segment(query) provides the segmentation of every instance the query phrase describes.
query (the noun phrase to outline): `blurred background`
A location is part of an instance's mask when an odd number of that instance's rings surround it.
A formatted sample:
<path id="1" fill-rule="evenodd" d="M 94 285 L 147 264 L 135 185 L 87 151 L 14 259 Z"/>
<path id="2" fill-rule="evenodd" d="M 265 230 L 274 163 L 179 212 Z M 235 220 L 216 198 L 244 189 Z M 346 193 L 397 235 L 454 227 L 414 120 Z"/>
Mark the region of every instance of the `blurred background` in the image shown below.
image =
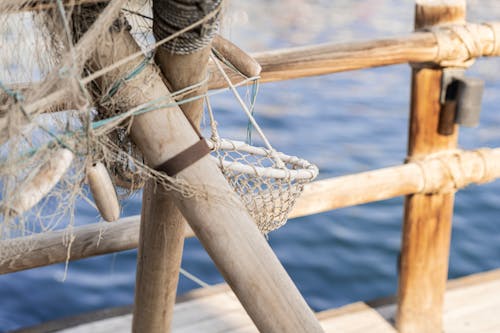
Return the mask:
<path id="1" fill-rule="evenodd" d="M 404 160 L 406 152 L 410 81 L 410 67 L 406 65 L 396 66 L 260 85 L 254 114 L 274 146 L 285 153 L 299 156 L 319 165 L 320 179 L 400 164 Z M 395 294 L 397 286 L 396 261 L 400 245 L 403 198 L 390 200 L 292 220 L 283 227 L 269 235 L 269 242 L 309 304 L 316 312 L 349 303 Z M 249 52 L 319 43 L 355 41 L 399 35 L 412 31 L 414 1 L 378 0 L 306 0 L 254 1 L 230 0 L 221 33 Z M 67 279 L 63 281 L 65 265 L 58 265 L 0 276 L 0 333 L 49 320 L 104 308 L 132 304 L 135 280 L 136 251 L 125 252 L 72 262 L 68 266 Z M 458 193 L 456 199 L 449 274 L 452 278 L 500 267 L 500 181 L 479 187 L 471 186 Z M 487 81 L 480 127 L 472 129 L 461 128 L 460 146 L 464 148 L 500 147 L 500 59 L 481 59 L 468 71 L 468 75 L 479 77 Z M 211 99 L 223 136 L 241 140 L 247 136 L 247 120 L 231 94 L 227 92 Z M 187 239 L 184 248 L 183 268 L 210 284 L 224 282 L 197 239 Z M 469 0 L 468 5 L 468 20 L 475 22 L 500 20 L 500 4 L 494 0 Z M 98 213 L 82 199 L 77 208 L 77 225 L 99 221 Z M 124 202 L 123 216 L 140 214 L 141 196 L 139 192 Z M 198 286 L 182 276 L 178 287 L 181 294 Z"/>

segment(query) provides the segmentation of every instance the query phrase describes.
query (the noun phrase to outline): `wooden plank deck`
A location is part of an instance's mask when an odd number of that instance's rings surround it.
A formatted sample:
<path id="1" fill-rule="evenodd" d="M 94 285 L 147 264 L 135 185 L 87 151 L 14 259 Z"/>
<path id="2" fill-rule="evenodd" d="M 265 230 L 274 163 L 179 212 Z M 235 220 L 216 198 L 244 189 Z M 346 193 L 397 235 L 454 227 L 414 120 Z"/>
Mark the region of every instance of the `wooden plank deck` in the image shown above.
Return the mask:
<path id="1" fill-rule="evenodd" d="M 446 333 L 487 333 L 500 332 L 500 270 L 477 274 L 455 280 L 449 281 L 445 300 L 444 323 Z M 184 333 L 201 332 L 208 333 L 251 333 L 258 332 L 248 316 L 234 295 L 225 284 L 190 292 L 179 299 L 174 312 L 173 333 Z M 394 298 L 388 298 L 384 300 L 372 302 L 359 302 L 336 309 L 328 310 L 317 314 L 326 332 L 352 332 L 391 333 L 396 331 L 392 325 L 395 312 Z M 72 333 L 112 333 L 130 332 L 132 318 L 128 307 L 112 311 L 101 312 L 76 318 L 55 321 L 32 328 L 16 331 L 20 333 L 45 333 L 49 332 Z"/>

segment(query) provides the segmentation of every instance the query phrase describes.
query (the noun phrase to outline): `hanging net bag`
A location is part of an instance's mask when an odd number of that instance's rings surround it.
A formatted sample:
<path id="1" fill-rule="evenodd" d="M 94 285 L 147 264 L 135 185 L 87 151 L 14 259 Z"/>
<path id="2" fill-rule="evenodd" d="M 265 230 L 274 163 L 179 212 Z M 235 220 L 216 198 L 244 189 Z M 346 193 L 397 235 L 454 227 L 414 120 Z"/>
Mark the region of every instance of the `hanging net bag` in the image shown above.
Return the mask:
<path id="1" fill-rule="evenodd" d="M 209 145 L 214 151 L 214 155 L 221 170 L 230 184 L 243 201 L 248 211 L 255 221 L 261 232 L 265 234 L 278 228 L 285 224 L 288 216 L 303 189 L 304 185 L 314 179 L 318 173 L 317 167 L 307 161 L 294 156 L 289 156 L 282 153 L 277 153 L 265 148 L 251 146 L 243 142 L 223 139 L 215 141 L 209 141 Z"/>
<path id="2" fill-rule="evenodd" d="M 215 120 L 209 101 L 207 105 L 210 118 L 212 135 L 208 143 L 222 172 L 234 190 L 240 197 L 248 211 L 262 233 L 266 234 L 282 226 L 286 223 L 288 216 L 305 185 L 317 177 L 319 168 L 304 159 L 278 152 L 272 147 L 246 105 L 222 68 L 217 57 L 212 55 L 212 59 L 221 73 L 252 124 L 266 145 L 266 148 L 253 146 L 240 141 L 221 139 L 218 134 Z"/>

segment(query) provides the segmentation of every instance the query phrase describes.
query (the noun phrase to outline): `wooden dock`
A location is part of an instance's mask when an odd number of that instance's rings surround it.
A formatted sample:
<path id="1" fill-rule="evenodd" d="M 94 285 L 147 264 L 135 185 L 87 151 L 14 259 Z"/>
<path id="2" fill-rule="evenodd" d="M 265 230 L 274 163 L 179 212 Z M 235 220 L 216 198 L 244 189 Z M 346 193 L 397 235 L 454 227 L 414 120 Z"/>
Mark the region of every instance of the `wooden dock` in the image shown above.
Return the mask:
<path id="1" fill-rule="evenodd" d="M 444 314 L 444 333 L 464 333 L 468 332 L 495 333 L 500 331 L 500 275 L 500 269 L 449 281 L 445 297 Z M 176 333 L 222 333 L 242 333 L 259 332 L 228 286 L 224 284 L 195 290 L 179 298 L 174 311 L 172 331 Z M 352 333 L 357 332 L 388 333 L 397 332 L 393 325 L 396 311 L 395 297 L 382 300 L 370 302 L 358 302 L 338 308 L 316 313 L 325 332 L 337 332 Z M 132 320 L 131 307 L 103 311 L 72 318 L 46 323 L 40 326 L 22 330 L 16 333 L 46 333 L 50 332 L 71 333 L 109 333 L 130 332 Z"/>

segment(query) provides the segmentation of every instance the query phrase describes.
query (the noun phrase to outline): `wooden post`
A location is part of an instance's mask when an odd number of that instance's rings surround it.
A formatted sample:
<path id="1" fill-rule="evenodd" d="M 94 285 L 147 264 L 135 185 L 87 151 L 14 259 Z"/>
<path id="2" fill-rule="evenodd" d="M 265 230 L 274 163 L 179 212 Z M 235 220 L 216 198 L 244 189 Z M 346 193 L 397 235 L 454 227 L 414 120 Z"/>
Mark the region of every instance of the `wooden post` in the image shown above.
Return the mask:
<path id="1" fill-rule="evenodd" d="M 144 187 L 143 195 L 138 252 L 135 295 L 132 328 L 132 332 L 149 332 L 153 333 L 162 332 L 170 332 L 170 326 L 173 314 L 184 240 L 184 219 L 169 196 L 158 186 L 152 181 L 148 181 Z"/>
<path id="2" fill-rule="evenodd" d="M 177 287 L 185 233 L 185 220 L 170 196 L 150 180 L 144 189 L 143 208 L 141 216 L 141 227 L 138 256 L 133 322 L 133 332 L 165 333 L 170 332 Z M 211 48 L 208 46 L 190 55 L 174 55 L 160 47 L 156 52 L 156 61 L 169 84 L 171 89 L 175 91 L 197 83 L 205 79 L 207 72 L 208 59 Z M 184 113 L 198 126 L 203 110 L 203 98 L 180 106 Z M 199 89 L 189 94 L 194 96 L 205 92 L 207 88 L 206 84 Z"/>
<path id="3" fill-rule="evenodd" d="M 240 301 L 260 331 L 265 332 L 315 333 L 323 331 L 318 321 L 249 215 L 245 208 L 228 183 L 211 157 L 207 156 L 180 172 L 176 177 L 198 188 L 198 196 L 184 196 L 181 192 L 172 191 L 168 193 L 193 230 Z M 134 117 L 130 131 L 131 137 L 141 150 L 149 166 L 156 167 L 197 142 L 199 138 L 178 106 L 151 111 Z M 120 107 L 126 109 L 161 98 L 166 99 L 171 95 L 153 66 L 147 66 L 132 79 L 124 83 L 114 96 Z M 116 32 L 110 29 L 109 38 L 113 44 L 113 48 L 97 48 L 94 59 L 96 68 L 108 66 L 140 49 L 127 31 Z M 125 76 L 140 63 L 140 58 L 110 72 L 101 79 L 102 83 L 112 82 Z M 157 287 L 165 287 L 159 283 Z"/>
<path id="4" fill-rule="evenodd" d="M 396 326 L 401 333 L 441 332 L 444 295 L 448 271 L 448 262 L 454 199 L 454 193 L 422 194 L 411 195 L 406 198 L 402 242 L 398 295 L 398 310 L 396 320 Z M 440 99 L 441 81 L 443 69 L 430 66 L 413 67 L 411 106 L 408 152 L 409 158 L 419 158 L 442 150 L 455 149 L 457 142 L 458 129 L 455 125 L 454 133 L 450 135 L 442 135 L 438 133 L 438 128 L 441 109 Z M 415 28 L 419 29 L 434 25 L 465 20 L 465 1 L 435 0 L 417 0 L 415 19 Z"/>

